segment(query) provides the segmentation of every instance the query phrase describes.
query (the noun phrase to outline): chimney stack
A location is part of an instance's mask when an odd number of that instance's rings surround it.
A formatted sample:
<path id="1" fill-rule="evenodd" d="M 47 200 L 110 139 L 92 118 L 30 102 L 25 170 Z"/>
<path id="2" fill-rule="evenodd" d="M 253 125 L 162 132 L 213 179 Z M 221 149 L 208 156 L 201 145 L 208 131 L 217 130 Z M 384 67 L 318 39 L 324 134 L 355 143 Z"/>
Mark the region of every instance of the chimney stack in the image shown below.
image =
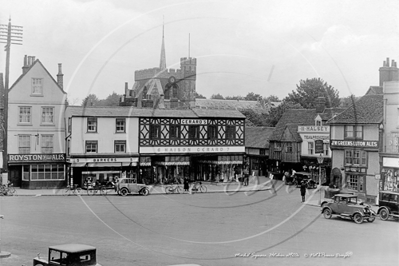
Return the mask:
<path id="1" fill-rule="evenodd" d="M 26 54 L 24 57 L 24 61 L 22 69 L 22 73 L 25 74 L 28 70 L 29 69 L 28 62 L 28 57 Z"/>
<path id="2" fill-rule="evenodd" d="M 396 61 L 392 59 L 391 61 L 391 65 L 390 66 L 390 61 L 388 57 L 387 57 L 386 61 L 383 62 L 383 66 L 379 69 L 380 74 L 379 85 L 380 86 L 382 87 L 384 82 L 391 81 L 399 81 L 399 70 L 397 67 L 397 62 L 394 62 Z"/>
<path id="3" fill-rule="evenodd" d="M 58 67 L 57 82 L 60 88 L 63 89 L 63 80 L 62 65 L 60 62 L 58 65 Z"/>

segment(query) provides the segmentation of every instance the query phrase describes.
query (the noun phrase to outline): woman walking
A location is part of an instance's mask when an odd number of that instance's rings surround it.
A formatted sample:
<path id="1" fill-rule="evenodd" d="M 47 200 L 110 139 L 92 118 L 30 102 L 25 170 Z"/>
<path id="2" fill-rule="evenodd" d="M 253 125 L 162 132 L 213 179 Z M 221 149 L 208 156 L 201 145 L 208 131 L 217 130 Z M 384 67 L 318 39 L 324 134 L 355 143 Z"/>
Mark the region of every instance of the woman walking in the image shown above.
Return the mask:
<path id="1" fill-rule="evenodd" d="M 188 191 L 189 189 L 189 183 L 187 178 L 185 176 L 184 181 L 184 191 Z"/>

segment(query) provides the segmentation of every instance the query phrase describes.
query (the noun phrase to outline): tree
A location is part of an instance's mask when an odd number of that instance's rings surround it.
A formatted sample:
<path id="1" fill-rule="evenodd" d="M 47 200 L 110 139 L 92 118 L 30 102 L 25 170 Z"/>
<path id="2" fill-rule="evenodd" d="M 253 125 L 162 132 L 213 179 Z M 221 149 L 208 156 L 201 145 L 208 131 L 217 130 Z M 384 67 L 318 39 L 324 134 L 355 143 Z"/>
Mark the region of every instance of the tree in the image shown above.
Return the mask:
<path id="1" fill-rule="evenodd" d="M 312 109 L 316 107 L 316 99 L 321 96 L 325 97 L 326 101 L 326 108 L 337 107 L 341 104 L 340 103 L 339 92 L 325 82 L 319 78 L 314 78 L 312 79 L 300 80 L 300 84 L 295 86 L 297 86 L 297 90 L 289 94 L 284 100 L 287 102 L 297 103 L 301 105 L 304 109 Z"/>
<path id="2" fill-rule="evenodd" d="M 244 98 L 245 100 L 250 101 L 257 101 L 262 99 L 262 96 L 258 94 L 256 94 L 252 92 L 248 93 Z"/>
<path id="3" fill-rule="evenodd" d="M 97 106 L 118 106 L 121 98 L 121 95 L 116 94 L 118 93 L 113 92 L 112 94 L 107 97 L 107 98 L 103 100 L 99 100 L 97 104 Z"/>
<path id="4" fill-rule="evenodd" d="M 213 94 L 211 97 L 211 99 L 224 99 L 224 98 L 221 94 L 217 93 L 219 94 Z"/>
<path id="5" fill-rule="evenodd" d="M 264 126 L 268 126 L 267 115 L 263 113 L 257 112 L 251 109 L 243 109 L 239 111 L 246 116 L 246 126 L 259 126 L 257 127 Z"/>
<path id="6" fill-rule="evenodd" d="M 266 98 L 264 99 L 270 102 L 280 102 L 280 101 L 278 97 L 274 95 L 271 95 Z"/>
<path id="7" fill-rule="evenodd" d="M 201 94 L 199 94 L 199 93 L 195 91 L 194 94 L 194 98 L 202 99 L 206 99 L 206 97 Z"/>
<path id="8" fill-rule="evenodd" d="M 99 101 L 99 100 L 95 94 L 90 94 L 84 98 L 82 102 L 82 106 L 85 107 L 96 106 Z"/>
<path id="9" fill-rule="evenodd" d="M 224 98 L 227 100 L 244 100 L 244 97 L 242 96 L 236 95 L 238 96 L 228 96 Z"/>
<path id="10" fill-rule="evenodd" d="M 304 108 L 298 103 L 295 103 L 284 101 L 278 106 L 270 109 L 270 111 L 267 120 L 267 125 L 271 127 L 277 126 L 276 125 L 285 111 L 288 109 L 300 109 Z"/>
<path id="11" fill-rule="evenodd" d="M 356 96 L 352 94 L 353 95 L 347 96 L 349 97 L 341 98 L 340 102 L 341 101 L 340 107 L 347 108 L 353 105 L 358 99 L 358 97 L 356 97 Z"/>

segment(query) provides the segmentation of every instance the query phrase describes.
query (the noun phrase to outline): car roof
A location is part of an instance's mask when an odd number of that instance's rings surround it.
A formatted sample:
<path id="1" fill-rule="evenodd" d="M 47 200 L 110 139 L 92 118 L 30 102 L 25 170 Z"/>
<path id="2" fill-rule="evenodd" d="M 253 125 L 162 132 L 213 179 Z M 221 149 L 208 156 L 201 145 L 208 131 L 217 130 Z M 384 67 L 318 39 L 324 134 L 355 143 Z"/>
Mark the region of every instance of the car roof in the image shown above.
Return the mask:
<path id="1" fill-rule="evenodd" d="M 358 195 L 348 194 L 336 194 L 335 197 L 341 197 L 352 198 L 356 198 L 357 196 Z"/>
<path id="2" fill-rule="evenodd" d="M 380 193 L 389 194 L 393 194 L 398 195 L 399 193 L 399 192 L 389 191 L 380 191 Z"/>
<path id="3" fill-rule="evenodd" d="M 96 248 L 92 246 L 83 244 L 64 244 L 60 245 L 50 246 L 49 249 L 52 249 L 60 251 L 64 251 L 70 253 L 82 252 L 83 251 L 96 250 Z"/>

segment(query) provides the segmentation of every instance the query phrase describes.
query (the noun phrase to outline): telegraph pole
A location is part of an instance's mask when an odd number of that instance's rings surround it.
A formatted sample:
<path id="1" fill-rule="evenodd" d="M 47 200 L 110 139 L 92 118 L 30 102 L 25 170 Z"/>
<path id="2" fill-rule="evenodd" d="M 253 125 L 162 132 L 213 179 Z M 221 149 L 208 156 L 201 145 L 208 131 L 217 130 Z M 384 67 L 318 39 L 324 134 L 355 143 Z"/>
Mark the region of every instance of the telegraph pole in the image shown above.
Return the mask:
<path id="1" fill-rule="evenodd" d="M 3 126 L 4 124 L 3 145 L 3 174 L 8 178 L 8 102 L 9 80 L 10 53 L 11 44 L 22 45 L 23 26 L 11 25 L 11 19 L 10 17 L 8 24 L 0 24 L 0 43 L 6 43 L 5 49 L 6 53 L 6 62 L 5 77 L 4 100 L 4 111 L 3 115 L 4 121 Z"/>

